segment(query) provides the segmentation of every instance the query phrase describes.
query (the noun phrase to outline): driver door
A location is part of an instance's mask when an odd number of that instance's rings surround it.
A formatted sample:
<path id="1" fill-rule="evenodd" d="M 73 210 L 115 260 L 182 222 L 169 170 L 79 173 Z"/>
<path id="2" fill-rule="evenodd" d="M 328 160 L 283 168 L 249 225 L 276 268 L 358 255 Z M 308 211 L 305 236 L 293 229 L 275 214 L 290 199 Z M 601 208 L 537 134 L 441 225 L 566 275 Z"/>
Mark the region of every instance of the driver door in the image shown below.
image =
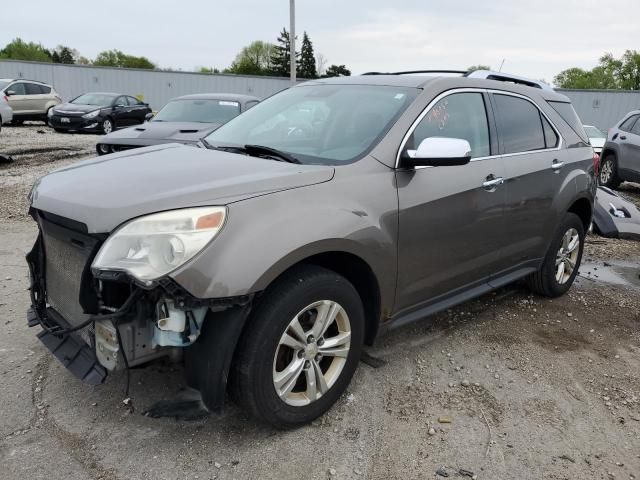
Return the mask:
<path id="1" fill-rule="evenodd" d="M 398 168 L 396 175 L 399 203 L 398 275 L 396 311 L 411 310 L 442 300 L 458 292 L 475 287 L 486 288 L 487 278 L 498 270 L 500 248 L 504 242 L 505 226 L 503 212 L 506 196 L 499 179 L 504 177 L 503 158 L 491 155 L 497 153 L 493 116 L 487 96 L 482 90 L 447 94 L 425 111 L 403 149 L 414 149 L 427 137 L 447 137 L 467 140 L 472 148 L 472 162 L 462 166 Z"/>

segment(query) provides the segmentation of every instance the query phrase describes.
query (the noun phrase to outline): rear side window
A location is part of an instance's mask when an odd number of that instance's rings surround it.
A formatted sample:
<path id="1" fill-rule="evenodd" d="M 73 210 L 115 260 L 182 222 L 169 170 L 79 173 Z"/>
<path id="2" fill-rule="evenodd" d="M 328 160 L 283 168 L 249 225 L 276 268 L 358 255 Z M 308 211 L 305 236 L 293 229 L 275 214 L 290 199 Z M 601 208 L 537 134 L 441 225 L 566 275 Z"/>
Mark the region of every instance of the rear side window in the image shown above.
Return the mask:
<path id="1" fill-rule="evenodd" d="M 630 132 L 635 123 L 638 118 L 638 115 L 633 115 L 627 119 L 620 125 L 619 129 L 626 132 Z"/>
<path id="2" fill-rule="evenodd" d="M 25 84 L 26 88 L 26 91 L 27 95 L 38 95 L 42 94 L 42 91 L 40 85 L 36 84 L 28 83 Z"/>
<path id="3" fill-rule="evenodd" d="M 482 93 L 458 93 L 449 95 L 436 103 L 417 125 L 406 146 L 407 149 L 416 149 L 423 140 L 430 137 L 442 137 L 463 139 L 468 141 L 471 147 L 472 158 L 490 156 L 490 148 L 489 131 L 486 110 Z"/>
<path id="4" fill-rule="evenodd" d="M 545 141 L 547 148 L 554 148 L 558 145 L 559 139 L 557 134 L 547 119 L 541 113 L 540 115 L 543 126 Z"/>
<path id="5" fill-rule="evenodd" d="M 505 154 L 541 150 L 546 148 L 545 136 L 538 108 L 530 102 L 524 99 L 508 95 L 494 94 L 497 112 L 498 129 L 501 137 Z"/>
<path id="6" fill-rule="evenodd" d="M 40 89 L 42 94 L 50 94 L 51 92 L 51 87 L 50 87 L 43 85 L 39 85 Z"/>
<path id="7" fill-rule="evenodd" d="M 636 122 L 631 129 L 631 133 L 635 134 L 636 135 L 640 135 L 640 121 L 636 121 Z"/>
<path id="8" fill-rule="evenodd" d="M 583 127 L 582 122 L 575 111 L 571 103 L 552 101 L 548 101 L 548 103 L 556 111 L 578 136 L 588 144 L 589 142 L 588 137 Z"/>

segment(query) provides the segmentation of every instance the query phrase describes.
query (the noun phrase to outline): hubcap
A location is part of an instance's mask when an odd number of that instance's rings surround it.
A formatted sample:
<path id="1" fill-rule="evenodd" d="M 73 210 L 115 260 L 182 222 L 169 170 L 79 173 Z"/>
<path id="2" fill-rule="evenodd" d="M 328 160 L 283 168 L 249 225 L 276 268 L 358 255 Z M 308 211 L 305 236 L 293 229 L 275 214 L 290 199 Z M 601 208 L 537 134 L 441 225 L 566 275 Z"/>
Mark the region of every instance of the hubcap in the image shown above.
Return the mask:
<path id="1" fill-rule="evenodd" d="M 604 184 L 608 183 L 612 175 L 613 171 L 613 166 L 611 160 L 606 160 L 608 161 L 605 161 L 601 168 L 600 177 L 601 183 Z"/>
<path id="2" fill-rule="evenodd" d="M 574 228 L 571 228 L 564 234 L 561 246 L 556 255 L 556 273 L 555 277 L 557 282 L 561 285 L 565 284 L 569 280 L 575 270 L 579 252 L 580 240 L 578 231 Z"/>
<path id="3" fill-rule="evenodd" d="M 351 329 L 348 315 L 341 305 L 334 301 L 322 300 L 309 305 L 299 312 L 289 324 L 280 339 L 275 353 L 273 365 L 273 383 L 277 394 L 286 403 L 293 406 L 305 406 L 317 400 L 329 390 L 339 378 L 346 363 L 350 347 Z"/>
<path id="4" fill-rule="evenodd" d="M 105 154 L 109 153 L 110 148 L 109 146 L 104 144 L 100 144 L 99 147 L 100 151 Z"/>
<path id="5" fill-rule="evenodd" d="M 106 134 L 111 133 L 112 127 L 112 125 L 110 121 L 109 120 L 105 120 L 103 123 L 103 129 Z"/>

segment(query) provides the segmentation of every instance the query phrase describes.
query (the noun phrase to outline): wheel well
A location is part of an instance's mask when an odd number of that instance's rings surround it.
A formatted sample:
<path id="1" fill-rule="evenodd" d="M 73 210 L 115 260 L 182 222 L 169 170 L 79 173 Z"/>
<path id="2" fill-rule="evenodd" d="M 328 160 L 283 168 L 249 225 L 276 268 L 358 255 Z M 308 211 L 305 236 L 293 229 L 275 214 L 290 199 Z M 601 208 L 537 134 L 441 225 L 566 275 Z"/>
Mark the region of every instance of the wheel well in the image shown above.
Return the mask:
<path id="1" fill-rule="evenodd" d="M 365 314 L 365 343 L 371 346 L 377 334 L 380 318 L 380 306 L 381 300 L 378 282 L 370 266 L 361 258 L 351 253 L 335 251 L 317 254 L 307 258 L 290 267 L 293 268 L 302 264 L 312 264 L 331 270 L 344 277 L 355 287 L 362 300 Z"/>
<path id="2" fill-rule="evenodd" d="M 617 156 L 615 151 L 612 149 L 606 149 L 602 151 L 601 158 L 603 161 L 608 155 L 612 155 L 613 156 L 615 160 L 617 160 Z"/>
<path id="3" fill-rule="evenodd" d="M 582 221 L 584 228 L 585 232 L 587 231 L 590 225 L 592 217 L 592 207 L 590 202 L 586 198 L 582 198 L 575 201 L 567 211 L 575 214 L 579 216 Z"/>

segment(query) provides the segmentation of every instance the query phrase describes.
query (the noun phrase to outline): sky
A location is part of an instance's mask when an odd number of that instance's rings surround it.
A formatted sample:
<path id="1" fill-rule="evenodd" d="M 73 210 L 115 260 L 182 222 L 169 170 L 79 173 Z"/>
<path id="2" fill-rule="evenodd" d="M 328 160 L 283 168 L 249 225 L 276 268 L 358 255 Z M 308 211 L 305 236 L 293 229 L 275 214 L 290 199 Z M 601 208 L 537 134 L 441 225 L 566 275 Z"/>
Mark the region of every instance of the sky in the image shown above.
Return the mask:
<path id="1" fill-rule="evenodd" d="M 371 71 L 392 71 L 422 69 L 462 69 L 475 64 L 489 65 L 498 70 L 504 58 L 503 71 L 549 81 L 561 70 L 572 67 L 592 68 L 605 51 L 619 56 L 627 49 L 640 49 L 640 29 L 636 26 L 640 13 L 640 0 L 618 0 L 610 6 L 601 0 L 484 0 L 296 0 L 296 33 L 307 30 L 317 53 L 321 52 L 330 64 L 344 64 L 355 74 Z M 146 56 L 163 68 L 192 70 L 199 66 L 228 67 L 242 47 L 254 40 L 275 41 L 279 31 L 289 23 L 289 0 L 283 0 L 133 0 L 110 0 L 104 3 L 81 0 L 33 0 L 11 3 L 11 15 L 0 15 L 0 48 L 16 37 L 40 43 L 49 48 L 62 44 L 75 48 L 91 59 L 102 50 L 119 49 L 129 54 Z"/>

